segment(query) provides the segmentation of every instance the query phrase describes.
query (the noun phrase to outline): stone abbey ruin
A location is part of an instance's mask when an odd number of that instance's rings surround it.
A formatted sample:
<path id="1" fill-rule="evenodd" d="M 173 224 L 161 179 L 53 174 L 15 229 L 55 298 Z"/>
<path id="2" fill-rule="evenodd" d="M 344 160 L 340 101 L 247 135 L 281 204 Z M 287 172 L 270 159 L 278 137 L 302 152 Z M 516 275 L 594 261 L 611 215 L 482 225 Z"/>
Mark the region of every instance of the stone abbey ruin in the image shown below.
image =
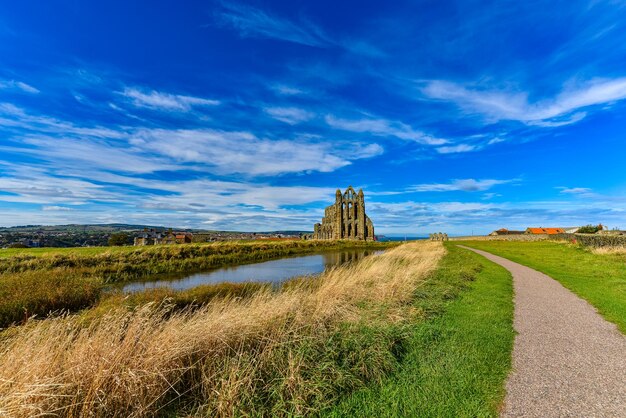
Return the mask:
<path id="1" fill-rule="evenodd" d="M 334 239 L 345 239 L 374 241 L 374 227 L 372 222 L 365 212 L 364 195 L 361 188 L 357 194 L 351 185 L 349 186 L 343 194 L 337 188 L 335 204 L 326 207 L 324 216 L 321 223 L 315 224 L 314 229 L 313 239 L 329 240 Z"/>

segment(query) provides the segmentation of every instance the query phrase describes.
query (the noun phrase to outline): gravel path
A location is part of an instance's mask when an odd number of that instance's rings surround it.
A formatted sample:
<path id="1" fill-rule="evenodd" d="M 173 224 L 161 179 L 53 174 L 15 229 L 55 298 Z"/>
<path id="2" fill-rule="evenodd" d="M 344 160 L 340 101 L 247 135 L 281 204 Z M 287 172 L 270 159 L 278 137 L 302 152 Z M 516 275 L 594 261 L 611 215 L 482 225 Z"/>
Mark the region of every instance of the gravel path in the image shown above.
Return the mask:
<path id="1" fill-rule="evenodd" d="M 518 334 L 515 339 L 513 353 L 513 370 L 507 381 L 505 403 L 501 416 L 507 417 L 626 417 L 626 337 L 620 333 L 615 325 L 604 320 L 591 305 L 548 276 L 529 268 L 483 251 L 463 246 L 508 269 L 513 275 L 515 294 L 514 327 Z"/>

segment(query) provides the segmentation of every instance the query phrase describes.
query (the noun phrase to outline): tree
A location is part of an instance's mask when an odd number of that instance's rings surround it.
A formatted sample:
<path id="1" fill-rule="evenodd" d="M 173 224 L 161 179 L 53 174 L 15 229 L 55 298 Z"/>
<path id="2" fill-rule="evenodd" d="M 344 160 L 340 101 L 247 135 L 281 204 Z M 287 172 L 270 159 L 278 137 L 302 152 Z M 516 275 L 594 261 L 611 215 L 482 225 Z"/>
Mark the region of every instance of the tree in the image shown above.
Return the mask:
<path id="1" fill-rule="evenodd" d="M 129 237 L 126 233 L 120 232 L 121 233 L 116 233 L 112 234 L 109 238 L 108 243 L 110 246 L 123 246 L 129 244 Z"/>

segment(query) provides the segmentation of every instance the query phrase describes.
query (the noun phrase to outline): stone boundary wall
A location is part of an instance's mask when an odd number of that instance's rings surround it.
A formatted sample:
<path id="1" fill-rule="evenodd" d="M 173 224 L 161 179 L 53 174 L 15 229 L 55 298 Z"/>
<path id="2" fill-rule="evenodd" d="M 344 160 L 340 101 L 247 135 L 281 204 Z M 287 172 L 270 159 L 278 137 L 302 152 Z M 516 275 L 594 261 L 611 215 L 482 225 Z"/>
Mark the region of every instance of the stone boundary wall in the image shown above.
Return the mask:
<path id="1" fill-rule="evenodd" d="M 492 241 L 516 241 L 531 242 L 547 240 L 574 242 L 589 247 L 626 247 L 626 235 L 594 234 L 580 234 L 565 233 L 561 234 L 549 235 L 545 234 L 537 235 L 532 234 L 514 235 L 488 236 L 477 236 L 451 237 L 448 239 L 452 241 L 467 240 Z"/>
<path id="2" fill-rule="evenodd" d="M 585 246 L 594 247 L 626 247 L 626 236 L 622 235 L 600 234 L 569 234 L 558 234 L 551 236 L 551 239 L 556 240 L 565 240 L 569 242 L 574 242 Z"/>
<path id="3" fill-rule="evenodd" d="M 528 242 L 541 241 L 550 239 L 550 236 L 545 234 L 538 235 L 526 234 L 520 234 L 516 235 L 510 235 L 488 236 L 473 236 L 455 237 L 451 237 L 448 239 L 452 241 L 467 240 L 492 241 L 521 241 Z"/>

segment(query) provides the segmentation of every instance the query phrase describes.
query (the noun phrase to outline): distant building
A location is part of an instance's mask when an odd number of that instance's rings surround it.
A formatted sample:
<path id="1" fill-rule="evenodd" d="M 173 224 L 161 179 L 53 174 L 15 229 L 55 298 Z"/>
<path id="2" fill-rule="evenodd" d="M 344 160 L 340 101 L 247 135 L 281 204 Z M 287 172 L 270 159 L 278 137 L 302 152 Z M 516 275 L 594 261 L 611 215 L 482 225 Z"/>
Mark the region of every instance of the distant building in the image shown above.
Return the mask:
<path id="1" fill-rule="evenodd" d="M 524 234 L 524 231 L 510 230 L 509 230 L 505 228 L 501 228 L 501 229 L 494 231 L 488 235 L 491 236 L 495 236 L 514 235 L 519 235 Z"/>
<path id="2" fill-rule="evenodd" d="M 146 229 L 139 236 L 134 239 L 134 246 L 156 245 L 179 244 L 191 243 L 193 239 L 193 234 L 187 232 L 159 231 L 155 229 Z"/>
<path id="3" fill-rule="evenodd" d="M 175 238 L 177 243 L 182 244 L 191 243 L 193 239 L 193 234 L 188 232 L 176 232 L 175 234 Z"/>
<path id="4" fill-rule="evenodd" d="M 546 228 L 541 227 L 537 228 L 527 228 L 525 232 L 526 234 L 541 235 L 553 235 L 565 233 L 565 230 L 562 228 Z"/>

